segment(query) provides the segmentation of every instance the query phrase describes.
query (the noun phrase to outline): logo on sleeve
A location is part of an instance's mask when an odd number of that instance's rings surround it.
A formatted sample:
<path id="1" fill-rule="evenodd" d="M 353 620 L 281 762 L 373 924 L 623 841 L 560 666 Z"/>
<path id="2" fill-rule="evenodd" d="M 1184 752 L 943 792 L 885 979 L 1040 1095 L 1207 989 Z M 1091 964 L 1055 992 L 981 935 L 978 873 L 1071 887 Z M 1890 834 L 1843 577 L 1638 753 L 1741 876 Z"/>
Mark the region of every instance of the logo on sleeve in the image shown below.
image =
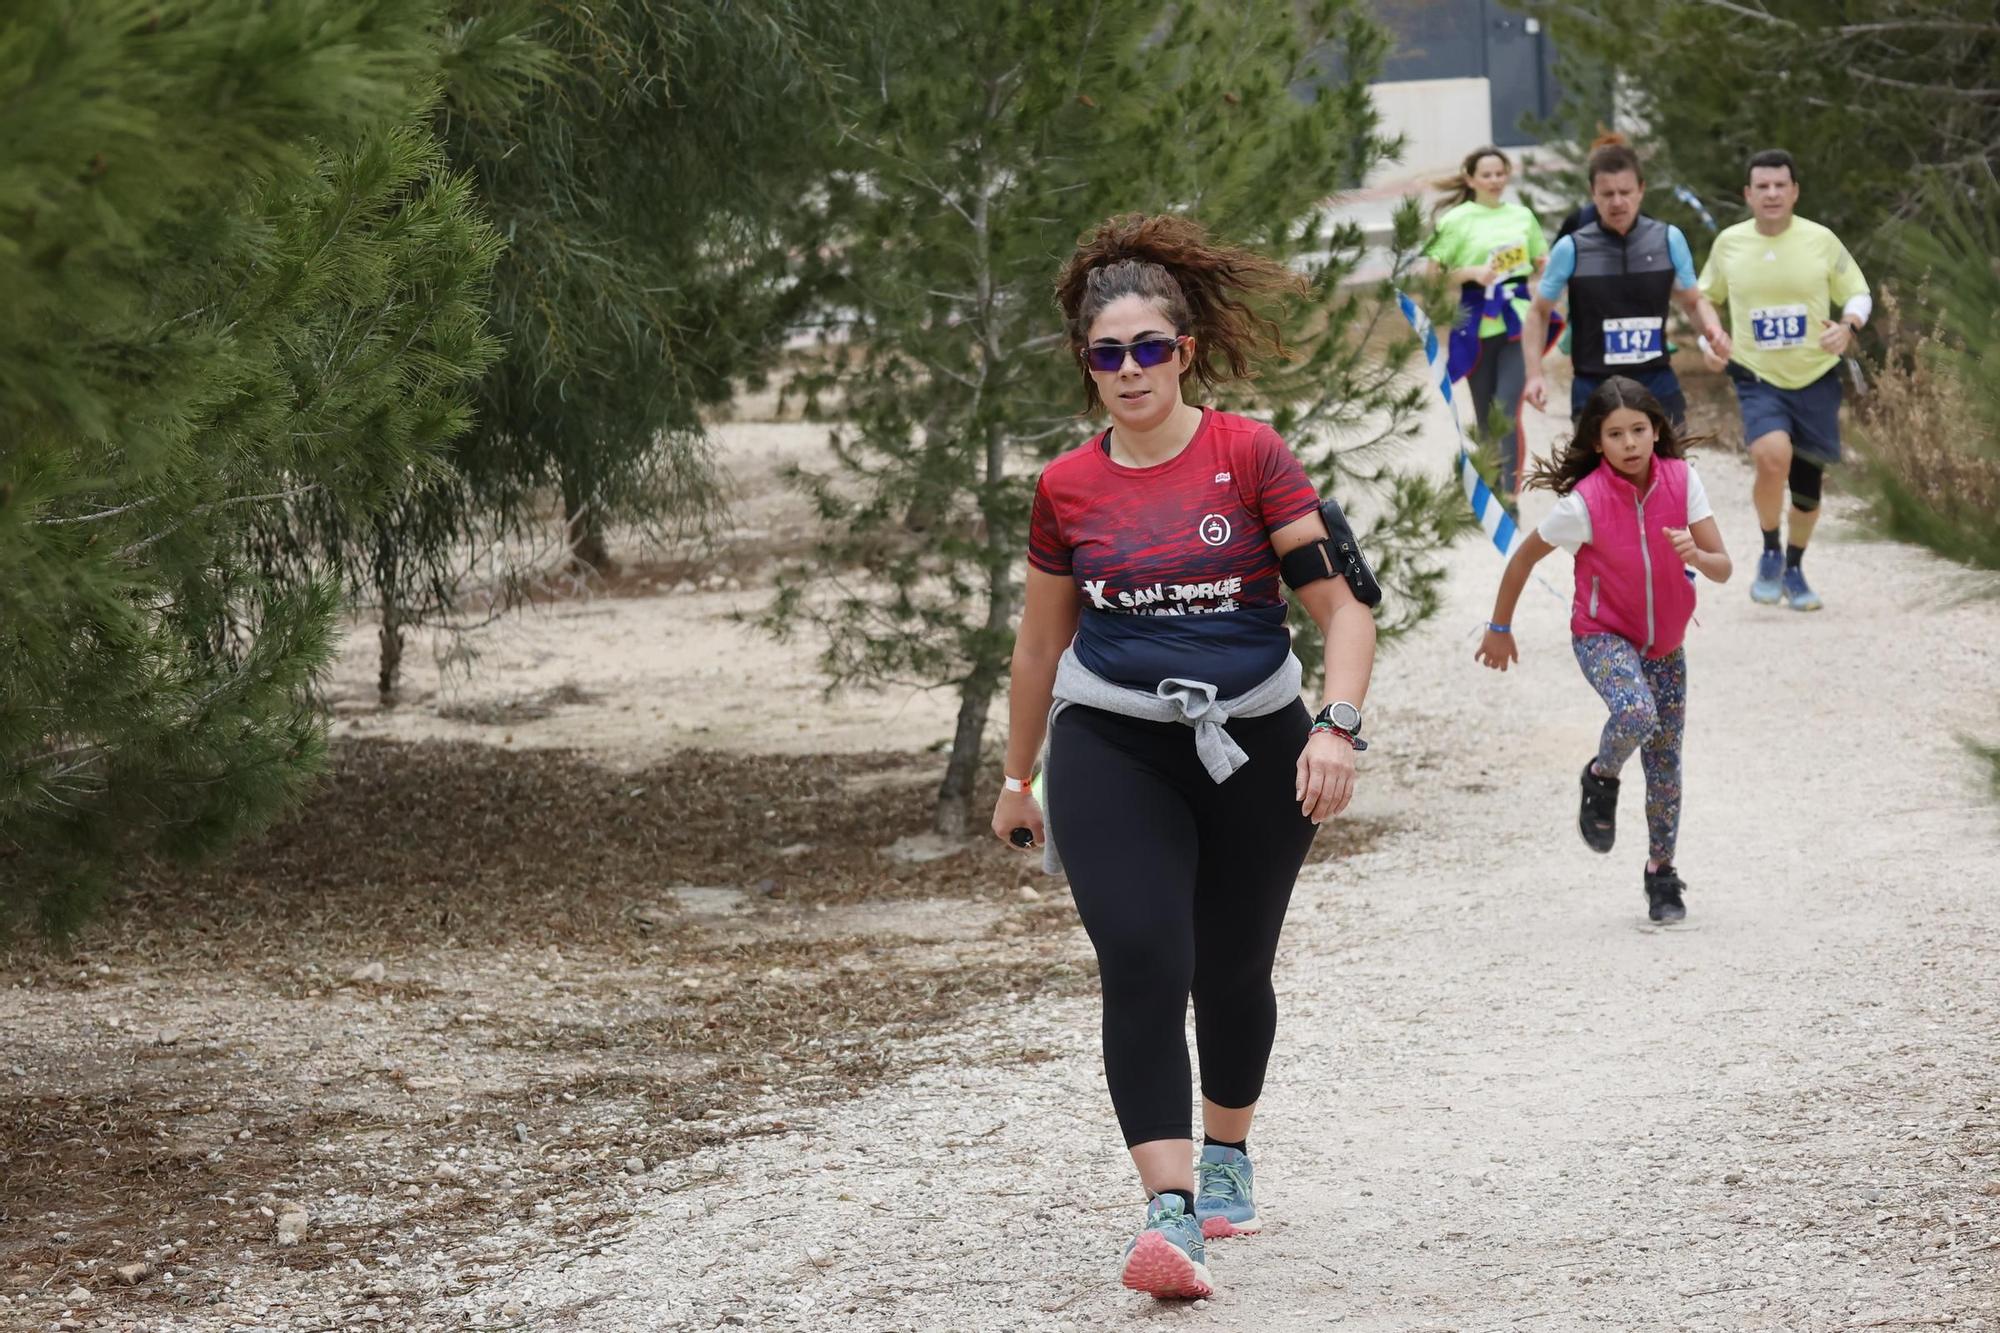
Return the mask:
<path id="1" fill-rule="evenodd" d="M 1227 517 L 1219 514 L 1208 514 L 1203 517 L 1198 527 L 1198 535 L 1205 544 L 1214 547 L 1225 545 L 1230 539 L 1232 530 Z"/>

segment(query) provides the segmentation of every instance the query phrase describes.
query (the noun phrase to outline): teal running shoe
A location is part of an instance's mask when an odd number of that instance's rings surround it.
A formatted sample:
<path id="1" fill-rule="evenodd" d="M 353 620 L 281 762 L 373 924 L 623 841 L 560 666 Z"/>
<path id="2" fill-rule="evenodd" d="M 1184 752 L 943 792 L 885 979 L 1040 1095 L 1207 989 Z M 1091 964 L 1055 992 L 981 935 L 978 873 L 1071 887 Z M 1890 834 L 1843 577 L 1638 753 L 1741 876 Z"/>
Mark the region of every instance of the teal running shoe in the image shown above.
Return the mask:
<path id="1" fill-rule="evenodd" d="M 1792 610 L 1811 611 L 1822 609 L 1824 604 L 1819 595 L 1808 586 L 1800 568 L 1792 567 L 1784 571 L 1782 585 L 1784 601 Z"/>
<path id="2" fill-rule="evenodd" d="M 1164 1300 L 1206 1298 L 1214 1293 L 1205 1261 L 1205 1243 L 1199 1223 L 1187 1212 L 1179 1195 L 1153 1196 L 1147 1207 L 1147 1225 L 1126 1250 L 1121 1273 L 1122 1286 Z"/>
<path id="3" fill-rule="evenodd" d="M 1783 600 L 1784 593 L 1782 580 L 1786 572 L 1782 551 L 1766 551 L 1760 553 L 1756 573 L 1750 587 L 1750 595 L 1753 601 L 1760 604 L 1773 605 Z"/>
<path id="4" fill-rule="evenodd" d="M 1196 1215 L 1205 1238 L 1212 1239 L 1254 1234 L 1262 1229 L 1253 1198 L 1254 1172 L 1251 1161 L 1245 1154 L 1227 1147 L 1213 1145 L 1204 1147 L 1197 1168 Z"/>

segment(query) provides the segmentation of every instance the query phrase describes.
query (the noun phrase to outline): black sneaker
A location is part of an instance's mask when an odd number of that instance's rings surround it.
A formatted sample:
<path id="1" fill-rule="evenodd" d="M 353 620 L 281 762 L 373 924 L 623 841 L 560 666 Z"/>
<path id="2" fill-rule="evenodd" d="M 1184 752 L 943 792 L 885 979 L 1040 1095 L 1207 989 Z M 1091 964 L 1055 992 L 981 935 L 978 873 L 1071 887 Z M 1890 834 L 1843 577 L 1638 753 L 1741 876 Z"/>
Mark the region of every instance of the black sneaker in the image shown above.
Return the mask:
<path id="1" fill-rule="evenodd" d="M 1649 920 L 1658 923 L 1672 923 L 1684 920 L 1686 915 L 1683 894 L 1686 886 L 1671 865 L 1664 865 L 1657 871 L 1646 871 L 1644 878 L 1649 907 Z"/>
<path id="2" fill-rule="evenodd" d="M 1581 776 L 1581 802 L 1578 825 L 1581 836 L 1588 846 L 1600 853 L 1609 853 L 1614 847 L 1616 810 L 1620 779 L 1598 776 L 1588 761 Z"/>

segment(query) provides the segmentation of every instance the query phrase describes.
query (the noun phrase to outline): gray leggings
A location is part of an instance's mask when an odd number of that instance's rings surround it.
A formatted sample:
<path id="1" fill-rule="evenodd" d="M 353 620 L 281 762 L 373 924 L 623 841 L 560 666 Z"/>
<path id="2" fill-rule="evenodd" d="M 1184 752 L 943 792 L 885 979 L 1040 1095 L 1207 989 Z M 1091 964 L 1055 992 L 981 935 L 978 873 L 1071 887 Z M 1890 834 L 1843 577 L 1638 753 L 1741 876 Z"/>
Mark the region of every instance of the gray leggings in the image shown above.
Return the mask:
<path id="1" fill-rule="evenodd" d="M 1520 342 L 1502 333 L 1481 339 L 1479 359 L 1466 378 L 1475 413 L 1475 431 L 1483 441 L 1486 437 L 1486 425 L 1496 401 L 1506 415 L 1505 433 L 1496 444 L 1502 490 L 1511 495 L 1518 491 L 1520 470 L 1518 435 L 1518 417 L 1525 380 L 1525 365 Z"/>

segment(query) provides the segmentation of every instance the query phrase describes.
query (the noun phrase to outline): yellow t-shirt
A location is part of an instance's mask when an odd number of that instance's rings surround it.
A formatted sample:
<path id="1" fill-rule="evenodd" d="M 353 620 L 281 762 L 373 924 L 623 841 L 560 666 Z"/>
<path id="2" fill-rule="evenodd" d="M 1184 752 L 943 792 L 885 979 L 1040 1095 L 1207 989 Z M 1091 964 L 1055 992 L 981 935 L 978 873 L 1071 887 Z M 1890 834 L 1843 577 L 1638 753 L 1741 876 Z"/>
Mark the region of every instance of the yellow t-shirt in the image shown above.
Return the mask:
<path id="1" fill-rule="evenodd" d="M 1818 346 L 1824 320 L 1837 319 L 1846 301 L 1869 291 L 1864 277 L 1844 245 L 1829 228 L 1795 215 L 1784 232 L 1770 238 L 1757 232 L 1754 219 L 1732 225 L 1718 234 L 1698 281 L 1702 293 L 1718 307 L 1728 304 L 1733 360 L 1767 382 L 1788 389 L 1803 388 L 1820 378 L 1839 361 Z"/>
<path id="2" fill-rule="evenodd" d="M 1490 207 L 1473 199 L 1450 208 L 1438 218 L 1435 233 L 1424 249 L 1426 254 L 1447 270 L 1492 265 L 1502 280 L 1530 277 L 1549 248 L 1537 216 L 1523 204 L 1506 202 Z M 1504 333 L 1507 324 L 1501 316 L 1483 318 L 1479 333 L 1482 338 Z M 1526 296 L 1512 302 L 1518 319 L 1524 318 L 1530 301 Z"/>

